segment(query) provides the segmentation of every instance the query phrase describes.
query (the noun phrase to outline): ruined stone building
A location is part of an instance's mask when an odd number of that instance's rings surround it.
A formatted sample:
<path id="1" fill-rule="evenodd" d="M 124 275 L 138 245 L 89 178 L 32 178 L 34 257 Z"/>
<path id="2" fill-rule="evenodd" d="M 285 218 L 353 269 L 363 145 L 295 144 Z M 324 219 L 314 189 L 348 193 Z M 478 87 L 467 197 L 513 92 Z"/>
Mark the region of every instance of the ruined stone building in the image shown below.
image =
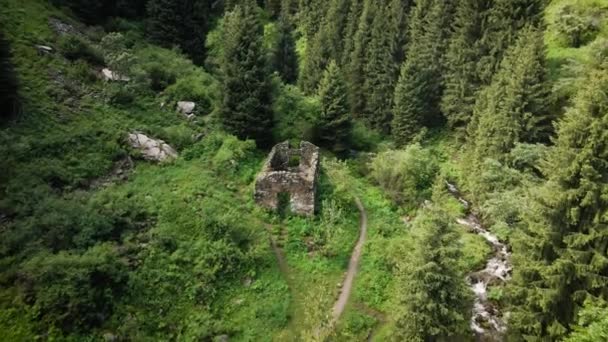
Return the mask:
<path id="1" fill-rule="evenodd" d="M 290 209 L 294 213 L 309 216 L 314 215 L 316 208 L 316 190 L 319 167 L 319 148 L 311 143 L 302 141 L 299 148 L 291 148 L 289 142 L 286 141 L 275 146 L 271 151 L 261 171 L 256 180 L 254 197 L 257 204 L 268 209 L 275 210 L 279 209 L 281 196 L 287 197 Z"/>

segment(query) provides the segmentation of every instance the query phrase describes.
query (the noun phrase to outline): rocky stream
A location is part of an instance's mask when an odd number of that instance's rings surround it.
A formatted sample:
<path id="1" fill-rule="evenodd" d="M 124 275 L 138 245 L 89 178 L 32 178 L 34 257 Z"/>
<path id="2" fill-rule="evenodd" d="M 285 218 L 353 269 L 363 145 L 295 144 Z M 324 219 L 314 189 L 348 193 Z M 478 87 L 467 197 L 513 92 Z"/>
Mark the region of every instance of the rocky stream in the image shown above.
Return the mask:
<path id="1" fill-rule="evenodd" d="M 492 255 L 488 260 L 484 269 L 472 273 L 467 276 L 467 280 L 471 288 L 475 295 L 475 298 L 471 320 L 471 328 L 475 334 L 478 341 L 502 341 L 507 328 L 506 320 L 505 316 L 495 304 L 488 298 L 488 286 L 503 284 L 509 280 L 511 275 L 512 267 L 510 260 L 511 254 L 509 250 L 508 245 L 500 241 L 499 238 L 482 225 L 478 215 L 472 210 L 471 205 L 461 194 L 459 190 L 454 184 L 446 183 L 449 192 L 464 205 L 468 212 L 467 217 L 456 220 L 458 224 L 465 227 L 472 233 L 482 236 L 492 246 Z"/>

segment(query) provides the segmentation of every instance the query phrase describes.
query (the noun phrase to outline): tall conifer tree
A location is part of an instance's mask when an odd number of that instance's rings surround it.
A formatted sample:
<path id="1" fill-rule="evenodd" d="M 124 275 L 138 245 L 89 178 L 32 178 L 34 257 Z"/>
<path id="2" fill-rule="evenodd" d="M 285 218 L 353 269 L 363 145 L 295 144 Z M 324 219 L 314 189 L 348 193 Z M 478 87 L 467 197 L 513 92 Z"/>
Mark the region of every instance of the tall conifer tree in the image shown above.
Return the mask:
<path id="1" fill-rule="evenodd" d="M 391 17 L 390 12 L 391 8 L 381 2 L 376 3 L 376 8 L 372 22 L 370 43 L 366 50 L 366 62 L 364 69 L 365 79 L 363 85 L 363 89 L 366 98 L 365 105 L 363 109 L 363 117 L 376 128 L 386 133 L 390 132 L 392 105 L 394 89 L 398 72 L 398 67 L 394 61 L 393 49 L 394 37 L 391 31 L 390 21 L 386 19 Z"/>
<path id="2" fill-rule="evenodd" d="M 220 115 L 221 122 L 227 130 L 242 139 L 250 138 L 255 140 L 262 145 L 270 143 L 269 133 L 272 127 L 271 90 L 266 59 L 263 44 L 263 28 L 257 16 L 256 6 L 253 1 L 246 1 L 244 5 L 236 5 L 233 10 L 225 15 L 224 30 L 224 45 L 221 63 L 223 94 L 223 100 Z"/>
<path id="3" fill-rule="evenodd" d="M 364 0 L 351 0 L 348 12 L 344 34 L 343 42 L 344 48 L 340 57 L 340 65 L 344 66 L 348 66 L 350 62 L 351 54 L 353 53 L 355 42 L 355 36 L 357 32 L 363 9 Z"/>
<path id="4" fill-rule="evenodd" d="M 351 120 L 348 106 L 347 89 L 340 70 L 335 61 L 331 61 L 320 84 L 318 92 L 321 103 L 321 113 L 318 125 L 318 133 L 320 143 L 337 152 L 341 152 L 346 149 L 350 135 L 351 125 Z"/>
<path id="5" fill-rule="evenodd" d="M 483 25 L 492 1 L 486 0 L 463 0 L 458 2 L 453 28 L 454 32 L 446 55 L 445 88 L 441 103 L 441 108 L 451 128 L 462 132 L 468 123 L 472 114 L 476 96 L 481 84 L 476 66 L 481 56 L 481 51 L 479 46 L 483 31 Z"/>
<path id="6" fill-rule="evenodd" d="M 150 0 L 147 5 L 148 25 L 148 33 L 152 41 L 163 46 L 170 47 L 174 45 L 178 45 L 192 58 L 194 62 L 199 64 L 203 62 L 205 58 L 205 41 L 212 8 L 212 0 L 206 0 L 199 1 L 193 0 Z"/>
<path id="7" fill-rule="evenodd" d="M 353 39 L 353 45 L 348 68 L 349 98 L 352 113 L 359 118 L 362 114 L 365 107 L 365 93 L 364 89 L 365 75 L 365 71 L 367 60 L 367 56 L 366 52 L 371 39 L 371 27 L 374 16 L 375 2 L 370 0 L 364 0 L 362 11 L 359 20 L 357 30 Z"/>
<path id="8" fill-rule="evenodd" d="M 296 82 L 298 75 L 298 58 L 296 50 L 296 44 L 293 35 L 292 27 L 289 23 L 287 17 L 281 16 L 278 23 L 278 33 L 279 35 L 276 49 L 274 52 L 274 67 L 281 77 L 284 82 L 292 84 Z"/>
<path id="9" fill-rule="evenodd" d="M 522 31 L 516 43 L 507 53 L 498 72 L 495 76 L 491 85 L 481 93 L 475 107 L 473 121 L 469 127 L 470 135 L 470 143 L 473 148 L 474 160 L 478 163 L 489 157 L 501 161 L 517 142 L 533 142 L 542 137 L 552 124 L 547 112 L 547 106 L 549 89 L 546 76 L 545 63 L 545 53 L 543 37 L 539 31 L 529 28 Z"/>
<path id="10" fill-rule="evenodd" d="M 452 218 L 440 209 L 436 208 L 429 208 L 423 210 L 413 223 L 412 231 L 414 235 L 414 249 L 406 262 L 397 266 L 399 270 L 398 282 L 400 310 L 397 315 L 395 341 L 410 341 L 414 342 L 458 340 L 458 336 L 463 336 L 467 329 L 470 306 L 468 289 L 457 262 L 461 255 L 458 243 L 459 239 L 452 222 Z"/>
<path id="11" fill-rule="evenodd" d="M 19 101 L 18 98 L 18 82 L 11 58 L 10 44 L 3 36 L 2 32 L 0 32 L 0 121 L 12 118 L 17 113 Z"/>
<path id="12" fill-rule="evenodd" d="M 406 59 L 401 69 L 401 74 L 395 90 L 392 128 L 395 141 L 400 145 L 407 144 L 422 126 L 436 126 L 442 121 L 439 106 L 443 88 L 442 83 L 442 67 L 447 38 L 450 32 L 448 22 L 453 10 L 453 3 L 436 0 L 423 0 L 417 2 L 410 19 L 410 39 Z"/>
<path id="13" fill-rule="evenodd" d="M 300 80 L 299 84 L 303 91 L 309 94 L 313 94 L 316 91 L 330 60 L 339 60 L 342 52 L 344 30 L 346 26 L 348 6 L 348 0 L 333 0 L 329 2 L 329 9 L 320 29 L 316 33 L 309 41 L 306 53 L 302 67 Z"/>
<path id="14" fill-rule="evenodd" d="M 550 340 L 561 340 L 575 319 L 575 315 L 585 300 L 608 299 L 608 178 L 608 70 L 597 70 L 576 97 L 574 103 L 558 126 L 557 140 L 544 166 L 544 172 L 549 181 L 539 190 L 534 192 L 527 218 L 527 224 L 514 244 L 514 277 L 511 287 L 513 302 L 511 323 L 513 334 L 519 337 L 532 337 Z"/>
<path id="15" fill-rule="evenodd" d="M 477 67 L 480 79 L 486 85 L 492 81 L 493 76 L 497 71 L 505 53 L 508 49 L 517 39 L 519 30 L 527 26 L 539 28 L 542 24 L 544 10 L 547 0 L 493 0 L 492 5 L 488 13 L 488 18 L 484 21 L 483 34 L 478 48 L 483 56 L 480 60 Z"/>

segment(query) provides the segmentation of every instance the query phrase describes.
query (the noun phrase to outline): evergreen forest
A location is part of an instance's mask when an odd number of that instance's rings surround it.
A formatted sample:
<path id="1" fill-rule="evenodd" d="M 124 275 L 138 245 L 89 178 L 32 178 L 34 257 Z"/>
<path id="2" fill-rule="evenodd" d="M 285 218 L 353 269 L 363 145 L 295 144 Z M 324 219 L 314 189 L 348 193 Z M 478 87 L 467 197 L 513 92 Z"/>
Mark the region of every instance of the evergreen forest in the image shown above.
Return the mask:
<path id="1" fill-rule="evenodd" d="M 0 341 L 314 341 L 318 342 L 383 341 L 442 342 L 461 341 L 608 342 L 608 0 L 0 0 Z M 264 167 L 279 167 L 268 157 L 274 146 L 306 146 L 308 141 L 319 147 L 313 214 L 299 215 L 297 197 L 282 190 L 271 209 L 260 205 L 258 184 Z M 279 173 L 299 172 L 310 165 L 303 156 L 290 155 Z"/>

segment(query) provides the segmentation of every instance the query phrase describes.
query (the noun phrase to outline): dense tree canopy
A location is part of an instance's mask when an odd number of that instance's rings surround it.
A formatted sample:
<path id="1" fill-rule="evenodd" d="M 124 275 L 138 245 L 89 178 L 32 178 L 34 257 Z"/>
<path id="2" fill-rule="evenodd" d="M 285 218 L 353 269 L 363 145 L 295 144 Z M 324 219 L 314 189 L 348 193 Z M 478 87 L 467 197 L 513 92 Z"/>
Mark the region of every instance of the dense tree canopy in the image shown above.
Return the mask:
<path id="1" fill-rule="evenodd" d="M 16 74 L 12 63 L 10 45 L 0 31 L 0 120 L 5 120 L 13 117 L 17 113 L 19 101 L 18 98 L 18 83 Z"/>
<path id="2" fill-rule="evenodd" d="M 335 61 L 331 61 L 325 72 L 318 91 L 321 104 L 321 113 L 319 118 L 318 129 L 319 139 L 322 144 L 337 152 L 341 152 L 345 150 L 349 141 L 350 136 L 351 122 L 346 91 L 346 85 L 339 69 Z"/>
<path id="3" fill-rule="evenodd" d="M 586 299 L 605 298 L 608 285 L 608 261 L 606 253 L 608 204 L 606 200 L 608 167 L 606 163 L 608 155 L 608 71 L 599 69 L 577 95 L 574 103 L 558 126 L 556 145 L 546 162 L 545 172 L 549 182 L 534 197 L 534 209 L 530 214 L 529 224 L 516 244 L 517 258 L 514 288 L 514 295 L 519 305 L 514 306 L 513 320 L 516 331 L 522 335 L 550 336 L 555 339 L 564 337 L 574 319 L 574 315 Z"/>
<path id="4" fill-rule="evenodd" d="M 269 74 L 269 70 L 263 49 L 263 43 L 262 38 L 263 28 L 256 15 L 256 5 L 248 2 L 243 5 L 238 5 L 230 12 L 226 14 L 223 34 L 224 40 L 223 52 L 221 64 L 222 75 L 223 95 L 222 107 L 220 117 L 225 128 L 239 137 L 253 139 L 263 144 L 268 143 L 270 138 L 268 132 L 272 126 L 271 100 Z"/>
<path id="5" fill-rule="evenodd" d="M 401 311 L 396 322 L 397 330 L 395 341 L 414 341 L 447 340 L 451 338 L 457 338 L 466 331 L 468 314 L 467 305 L 468 292 L 463 276 L 459 271 L 455 261 L 459 258 L 459 248 L 455 244 L 458 240 L 453 226 L 448 215 L 439 209 L 431 208 L 423 211 L 415 220 L 412 228 L 415 234 L 415 248 L 407 264 L 400 267 L 400 276 L 399 285 L 402 290 L 400 300 Z"/>
<path id="6" fill-rule="evenodd" d="M 528 0 L 2 0 L 0 20 L 0 341 L 367 341 L 608 341 L 608 44 L 608 8 L 602 1 Z M 287 141 L 291 148 L 270 161 L 273 189 L 259 188 L 259 175 L 272 145 Z M 320 146 L 319 173 L 311 174 L 307 149 L 297 149 L 303 139 Z M 304 205 L 301 197 L 314 198 L 314 216 L 299 217 L 285 209 Z M 261 203 L 259 193 L 273 191 L 267 203 Z"/>

